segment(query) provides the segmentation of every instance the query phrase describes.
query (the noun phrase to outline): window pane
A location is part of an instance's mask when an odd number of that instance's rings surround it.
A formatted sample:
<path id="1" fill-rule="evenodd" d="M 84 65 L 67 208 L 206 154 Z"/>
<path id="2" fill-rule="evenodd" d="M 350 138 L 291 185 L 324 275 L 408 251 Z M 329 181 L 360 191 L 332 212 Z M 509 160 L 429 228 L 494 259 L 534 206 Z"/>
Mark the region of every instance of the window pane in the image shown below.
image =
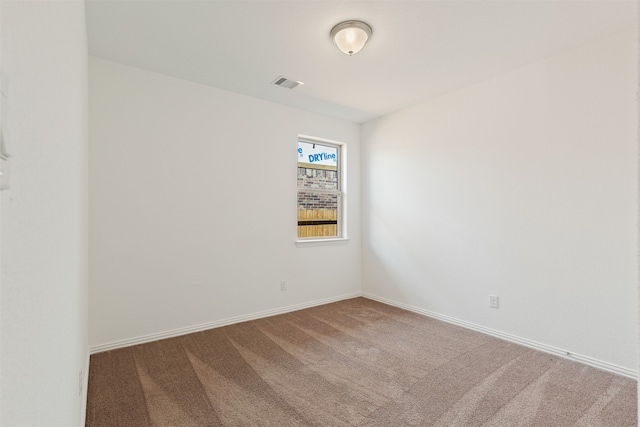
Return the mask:
<path id="1" fill-rule="evenodd" d="M 338 237 L 338 229 L 337 225 L 338 215 L 338 194 L 316 193 L 309 191 L 298 191 L 298 238 L 319 237 Z"/>
<path id="2" fill-rule="evenodd" d="M 338 172 L 335 170 L 325 170 L 298 166 L 298 175 L 297 180 L 298 184 L 298 188 L 307 188 L 335 190 L 339 190 L 338 181 Z"/>
<path id="3" fill-rule="evenodd" d="M 298 188 L 313 188 L 339 190 L 338 169 L 338 147 L 310 143 L 298 141 Z"/>

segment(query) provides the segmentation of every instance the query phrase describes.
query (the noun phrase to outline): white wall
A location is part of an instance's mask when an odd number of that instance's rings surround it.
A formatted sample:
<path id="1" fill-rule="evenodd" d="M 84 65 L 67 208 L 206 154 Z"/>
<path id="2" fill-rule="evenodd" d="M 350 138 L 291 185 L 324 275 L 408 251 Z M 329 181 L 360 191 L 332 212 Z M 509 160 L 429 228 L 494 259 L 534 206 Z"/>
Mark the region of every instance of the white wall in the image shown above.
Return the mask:
<path id="1" fill-rule="evenodd" d="M 90 58 L 90 345 L 98 346 L 285 307 L 358 293 L 361 289 L 359 125 L 346 122 L 95 58 Z M 298 134 L 305 134 L 348 143 L 349 241 L 346 245 L 296 248 L 296 152 Z M 280 292 L 280 280 L 288 280 L 288 291 Z"/>
<path id="2" fill-rule="evenodd" d="M 636 31 L 630 30 L 365 124 L 363 128 L 363 290 L 373 295 L 561 349 L 637 372 L 637 319 L 636 226 L 637 168 L 636 125 Z M 500 309 L 489 309 L 489 294 L 500 296 Z"/>
<path id="3" fill-rule="evenodd" d="M 81 381 L 79 375 L 88 361 L 87 324 L 87 72 L 87 43 L 83 1 L 52 2 L 2 1 L 2 67 L 10 78 L 8 124 L 13 144 L 11 189 L 2 192 L 1 227 L 2 276 L 1 321 L 1 425 L 6 427 L 23 426 L 82 426 L 84 392 L 79 392 L 80 383 L 86 383 L 86 370 Z"/>
<path id="4" fill-rule="evenodd" d="M 640 113 L 640 25 L 636 29 L 636 75 L 637 79 L 636 84 L 636 105 L 639 115 Z M 637 127 L 636 138 L 638 148 L 638 173 L 639 177 L 638 182 L 638 190 L 637 195 L 638 201 L 637 208 L 638 210 L 637 215 L 639 225 L 640 223 L 640 118 L 636 122 Z M 640 336 L 640 282 L 638 282 L 638 304 L 637 308 L 638 316 L 637 332 Z M 637 389 L 638 401 L 638 407 L 640 407 L 640 382 L 639 380 Z M 637 16 L 637 22 L 640 22 L 640 8 L 637 8 L 636 12 Z M 638 251 L 637 264 L 640 270 L 640 250 Z M 638 246 L 640 249 L 640 228 L 637 232 L 638 242 Z M 640 358 L 639 356 L 637 369 L 640 373 Z M 639 335 L 638 344 L 640 346 L 640 337 Z M 640 418 L 637 423 L 640 427 Z M 640 347 L 638 349 L 640 355 Z"/>

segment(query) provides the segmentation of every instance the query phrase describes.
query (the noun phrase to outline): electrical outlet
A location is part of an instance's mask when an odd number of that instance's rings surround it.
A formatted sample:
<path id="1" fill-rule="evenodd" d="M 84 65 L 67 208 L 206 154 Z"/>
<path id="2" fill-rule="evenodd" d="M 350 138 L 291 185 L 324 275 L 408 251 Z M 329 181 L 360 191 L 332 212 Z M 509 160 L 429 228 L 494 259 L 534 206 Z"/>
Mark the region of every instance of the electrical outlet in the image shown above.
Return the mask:
<path id="1" fill-rule="evenodd" d="M 284 280 L 283 279 L 280 283 L 280 287 L 281 291 L 286 291 L 287 289 L 287 282 Z"/>
<path id="2" fill-rule="evenodd" d="M 490 307 L 493 308 L 499 308 L 499 300 L 498 296 L 492 295 L 489 296 L 490 303 Z"/>

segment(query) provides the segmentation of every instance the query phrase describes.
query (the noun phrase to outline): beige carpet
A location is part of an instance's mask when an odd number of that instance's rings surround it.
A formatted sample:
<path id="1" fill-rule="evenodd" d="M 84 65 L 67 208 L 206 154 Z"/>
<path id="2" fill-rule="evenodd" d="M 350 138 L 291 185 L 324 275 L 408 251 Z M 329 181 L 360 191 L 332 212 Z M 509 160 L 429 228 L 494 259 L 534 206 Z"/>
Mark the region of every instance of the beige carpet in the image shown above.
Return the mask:
<path id="1" fill-rule="evenodd" d="M 98 354 L 91 356 L 87 425 L 92 427 L 195 426 L 485 426 L 637 426 L 637 398 L 635 381 L 363 298 L 357 298 L 291 313 Z"/>

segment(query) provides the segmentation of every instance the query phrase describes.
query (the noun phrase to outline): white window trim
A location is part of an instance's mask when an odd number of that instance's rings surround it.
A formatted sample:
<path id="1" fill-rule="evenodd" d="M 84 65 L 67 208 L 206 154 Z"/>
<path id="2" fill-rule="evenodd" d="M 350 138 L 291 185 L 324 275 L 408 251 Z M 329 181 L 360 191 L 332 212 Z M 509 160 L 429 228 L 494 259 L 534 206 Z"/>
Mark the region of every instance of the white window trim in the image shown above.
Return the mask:
<path id="1" fill-rule="evenodd" d="M 347 159 L 347 144 L 343 142 L 320 138 L 312 136 L 299 134 L 296 142 L 296 146 L 299 141 L 312 143 L 336 145 L 339 149 L 339 177 L 340 193 L 338 215 L 339 237 L 313 238 L 309 238 L 301 239 L 297 238 L 297 224 L 296 227 L 296 238 L 295 243 L 297 247 L 328 246 L 346 244 L 349 240 L 347 232 L 347 209 L 348 205 L 347 200 L 347 175 L 346 171 Z M 296 198 L 299 189 L 296 182 Z M 297 168 L 298 158 L 296 158 L 296 172 Z"/>
<path id="2" fill-rule="evenodd" d="M 330 246 L 346 244 L 350 240 L 347 238 L 326 238 L 322 239 L 314 239 L 296 240 L 296 247 L 309 247 L 326 246 Z"/>

